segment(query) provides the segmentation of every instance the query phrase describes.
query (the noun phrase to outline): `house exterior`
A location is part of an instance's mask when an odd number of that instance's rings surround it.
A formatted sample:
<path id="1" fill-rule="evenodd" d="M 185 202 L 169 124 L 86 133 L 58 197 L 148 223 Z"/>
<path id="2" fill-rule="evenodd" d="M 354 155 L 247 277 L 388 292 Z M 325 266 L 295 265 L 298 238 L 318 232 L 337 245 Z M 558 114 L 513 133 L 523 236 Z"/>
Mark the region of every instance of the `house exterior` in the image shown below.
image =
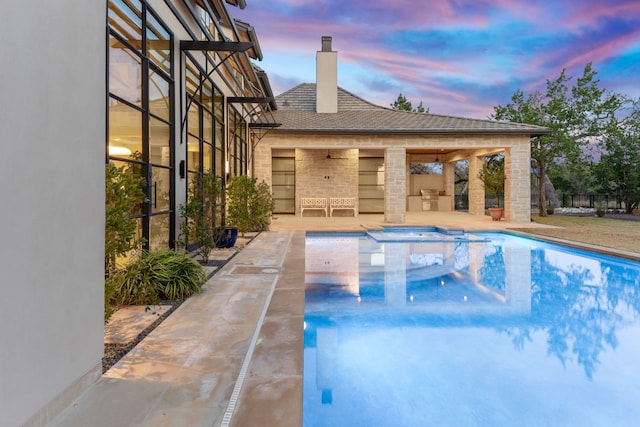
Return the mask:
<path id="1" fill-rule="evenodd" d="M 141 171 L 147 180 L 147 201 L 137 213 L 139 238 L 152 250 L 173 247 L 179 237 L 179 220 L 176 213 L 179 206 L 186 201 L 188 187 L 199 175 L 211 171 L 223 179 L 247 174 L 250 154 L 248 125 L 256 115 L 264 116 L 275 106 L 266 73 L 251 62 L 262 60 L 262 53 L 253 26 L 232 17 L 229 5 L 244 8 L 245 1 L 195 0 L 156 1 L 152 0 L 112 0 L 107 2 L 108 49 L 107 128 L 106 148 L 108 161 Z"/>
<path id="2" fill-rule="evenodd" d="M 103 352 L 104 264 L 104 165 L 109 162 L 130 168 L 145 176 L 147 200 L 136 213 L 138 236 L 150 250 L 173 247 L 179 237 L 179 206 L 187 200 L 187 187 L 201 174 L 211 171 L 223 179 L 246 174 L 267 180 L 278 193 L 282 212 L 299 213 L 301 197 L 356 197 L 359 212 L 383 212 L 388 222 L 402 223 L 411 197 L 426 186 L 444 192 L 444 199 L 453 192 L 453 161 L 470 159 L 470 176 L 476 176 L 483 155 L 503 151 L 507 160 L 507 218 L 514 221 L 529 220 L 529 136 L 545 130 L 537 127 L 391 111 L 371 104 L 337 87 L 337 53 L 332 51 L 330 39 L 325 39 L 319 57 L 317 84 L 297 86 L 274 100 L 266 73 L 254 64 L 263 57 L 253 26 L 233 18 L 234 8 L 245 8 L 245 0 L 110 0 L 91 2 L 37 0 L 30 2 L 8 2 L 3 9 L 2 37 L 0 84 L 0 128 L 4 142 L 0 148 L 0 195 L 5 209 L 0 210 L 4 307 L 0 314 L 0 425 L 46 426 L 100 376 Z M 424 183 L 410 177 L 410 162 L 444 161 L 442 178 Z M 472 178 L 470 213 L 484 212 L 482 185 Z"/>
<path id="3" fill-rule="evenodd" d="M 530 222 L 530 137 L 548 132 L 545 127 L 393 110 L 375 105 L 337 86 L 337 52 L 331 51 L 331 37 L 323 37 L 322 48 L 317 54 L 317 84 L 302 84 L 277 96 L 277 109 L 271 116 L 280 125 L 254 138 L 254 175 L 272 185 L 277 204 L 276 212 L 301 215 L 301 200 L 305 198 L 356 198 L 358 213 L 384 213 L 385 222 L 402 224 L 408 211 L 431 209 L 454 211 L 455 162 L 466 160 L 469 166 L 469 215 L 485 215 L 484 186 L 478 175 L 486 156 L 503 153 L 505 158 L 505 219 L 514 222 Z M 413 163 L 441 164 L 441 173 L 434 176 L 413 175 L 409 172 Z M 437 201 L 430 205 L 424 203 L 421 190 L 433 192 Z"/>

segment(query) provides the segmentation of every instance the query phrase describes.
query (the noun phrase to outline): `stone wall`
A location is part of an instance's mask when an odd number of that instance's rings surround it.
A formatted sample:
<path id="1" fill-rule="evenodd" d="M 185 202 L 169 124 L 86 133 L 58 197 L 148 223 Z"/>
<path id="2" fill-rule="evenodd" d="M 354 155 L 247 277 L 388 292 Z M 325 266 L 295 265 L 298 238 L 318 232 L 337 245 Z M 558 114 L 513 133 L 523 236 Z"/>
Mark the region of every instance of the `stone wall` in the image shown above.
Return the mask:
<path id="1" fill-rule="evenodd" d="M 504 151 L 508 162 L 506 166 L 507 182 L 505 188 L 505 220 L 519 222 L 530 222 L 530 150 L 529 137 L 525 135 L 405 135 L 372 135 L 288 134 L 274 130 L 268 133 L 257 145 L 254 155 L 254 176 L 271 183 L 271 163 L 272 149 L 318 150 L 316 161 L 322 162 L 328 150 L 352 151 L 357 153 L 357 149 L 376 149 L 385 150 L 385 221 L 402 224 L 405 220 L 407 181 L 407 157 L 413 150 L 436 149 L 454 152 L 440 157 L 444 164 L 461 160 L 469 160 L 469 214 L 485 215 L 484 189 L 477 175 L 482 157 Z M 354 192 L 348 197 L 357 197 L 357 160 L 354 166 L 343 169 L 327 169 L 321 165 L 317 173 L 309 171 L 305 176 L 306 181 L 296 181 L 296 197 L 325 188 L 322 182 L 327 181 L 334 185 L 343 180 L 348 183 L 339 191 Z M 453 192 L 454 176 L 445 165 L 444 169 L 446 192 Z M 296 163 L 297 168 L 309 167 L 309 163 Z M 323 169 L 330 178 L 325 181 Z"/>
<path id="2" fill-rule="evenodd" d="M 391 223 L 404 223 L 406 212 L 406 189 L 407 185 L 406 176 L 406 153 L 404 147 L 400 146 L 386 148 L 385 157 L 385 214 L 384 212 L 385 221 Z"/>
<path id="3" fill-rule="evenodd" d="M 310 197 L 321 197 L 325 198 L 336 197 L 343 197 L 358 198 L 359 160 L 357 149 L 332 149 L 328 150 L 314 149 L 295 149 L 295 158 L 296 206 L 296 214 L 300 214 L 300 199 Z M 305 215 L 314 213 L 313 211 L 305 212 Z"/>

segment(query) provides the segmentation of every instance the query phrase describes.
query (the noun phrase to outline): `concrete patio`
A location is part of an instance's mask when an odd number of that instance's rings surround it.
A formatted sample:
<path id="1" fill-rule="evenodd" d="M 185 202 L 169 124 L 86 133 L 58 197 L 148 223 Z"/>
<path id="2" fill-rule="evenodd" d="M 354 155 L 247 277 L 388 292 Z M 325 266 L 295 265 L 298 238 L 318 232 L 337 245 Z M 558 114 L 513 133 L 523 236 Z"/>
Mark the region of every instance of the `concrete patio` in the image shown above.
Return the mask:
<path id="1" fill-rule="evenodd" d="M 384 225 L 382 215 L 361 215 L 357 217 L 331 218 L 305 218 L 290 216 L 276 216 L 269 231 L 261 233 L 207 282 L 202 293 L 188 299 L 130 352 L 108 371 L 51 424 L 58 427 L 114 426 L 300 426 L 302 422 L 302 376 L 305 267 L 305 231 L 359 231 Z M 536 227 L 535 223 L 519 224 L 492 221 L 488 216 L 478 217 L 459 212 L 426 212 L 408 214 L 406 225 L 438 226 L 471 230 L 498 230 L 514 227 Z"/>

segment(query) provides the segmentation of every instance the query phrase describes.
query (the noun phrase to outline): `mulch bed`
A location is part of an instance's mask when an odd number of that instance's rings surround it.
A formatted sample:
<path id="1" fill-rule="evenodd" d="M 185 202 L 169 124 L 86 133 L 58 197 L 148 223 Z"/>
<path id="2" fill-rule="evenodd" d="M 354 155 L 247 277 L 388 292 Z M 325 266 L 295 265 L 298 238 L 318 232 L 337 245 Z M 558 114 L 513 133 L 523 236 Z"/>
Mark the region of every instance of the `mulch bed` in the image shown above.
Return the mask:
<path id="1" fill-rule="evenodd" d="M 102 360 L 102 370 L 103 374 L 107 371 L 129 352 L 163 321 L 186 300 L 174 301 L 162 302 L 163 305 L 172 305 L 162 315 L 146 328 L 133 340 L 126 344 L 104 344 L 104 354 Z M 227 259 L 221 260 L 216 260 L 210 259 L 207 265 L 217 267 L 215 270 L 208 275 L 207 280 L 212 276 L 231 259 L 237 254 L 237 252 Z M 244 237 L 238 237 L 243 242 L 240 246 L 240 249 L 253 240 L 259 233 L 257 233 Z"/>

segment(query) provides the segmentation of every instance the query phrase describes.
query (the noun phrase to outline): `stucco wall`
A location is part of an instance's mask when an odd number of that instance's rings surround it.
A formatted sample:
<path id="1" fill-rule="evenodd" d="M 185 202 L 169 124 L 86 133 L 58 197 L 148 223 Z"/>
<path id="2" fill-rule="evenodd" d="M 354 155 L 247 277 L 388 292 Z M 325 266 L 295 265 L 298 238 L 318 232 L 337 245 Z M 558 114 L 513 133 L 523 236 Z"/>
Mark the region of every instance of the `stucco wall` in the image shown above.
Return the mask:
<path id="1" fill-rule="evenodd" d="M 105 110 L 105 31 L 106 2 L 50 1 L 37 0 L 28 2 L 3 2 L 2 13 L 5 18 L 0 29 L 0 95 L 0 198 L 2 205 L 0 212 L 0 266 L 3 304 L 0 313 L 0 425 L 5 426 L 43 425 L 99 375 L 103 346 L 103 293 Z"/>

